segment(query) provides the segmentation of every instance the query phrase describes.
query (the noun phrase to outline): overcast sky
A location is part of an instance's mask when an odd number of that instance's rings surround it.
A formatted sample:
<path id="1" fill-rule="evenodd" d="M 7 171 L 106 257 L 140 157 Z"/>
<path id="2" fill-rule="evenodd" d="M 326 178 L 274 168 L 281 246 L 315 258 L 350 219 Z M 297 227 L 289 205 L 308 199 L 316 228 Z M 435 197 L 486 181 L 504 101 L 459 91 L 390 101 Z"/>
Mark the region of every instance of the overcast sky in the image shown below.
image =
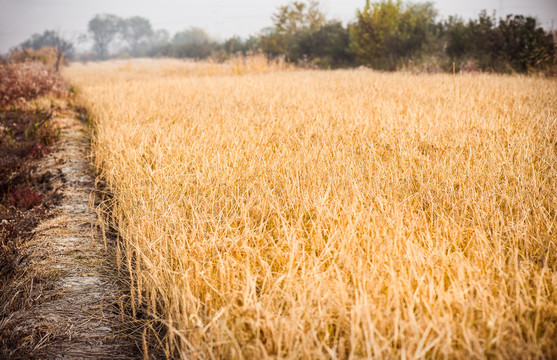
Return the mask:
<path id="1" fill-rule="evenodd" d="M 244 37 L 256 33 L 263 28 L 271 25 L 271 16 L 279 5 L 287 4 L 291 0 L 239 0 L 235 1 L 215 0 L 193 1 L 189 0 L 21 0 L 0 0 L 0 53 L 5 53 L 9 48 L 19 44 L 35 33 L 40 33 L 48 29 L 58 30 L 67 36 L 86 32 L 88 21 L 97 13 L 110 13 L 125 17 L 137 15 L 148 18 L 155 29 L 165 28 L 172 33 L 192 26 L 201 27 L 218 39 L 224 39 L 236 35 Z M 552 25 L 557 29 L 557 0 L 468 0 L 464 1 L 438 0 L 433 2 L 441 17 L 445 18 L 449 15 L 457 14 L 464 18 L 475 18 L 481 9 L 486 9 L 490 14 L 495 9 L 498 15 L 511 13 L 535 16 L 543 27 L 549 30 Z M 320 0 L 321 6 L 328 18 L 335 18 L 347 22 L 354 19 L 356 10 L 364 6 L 366 0 Z"/>

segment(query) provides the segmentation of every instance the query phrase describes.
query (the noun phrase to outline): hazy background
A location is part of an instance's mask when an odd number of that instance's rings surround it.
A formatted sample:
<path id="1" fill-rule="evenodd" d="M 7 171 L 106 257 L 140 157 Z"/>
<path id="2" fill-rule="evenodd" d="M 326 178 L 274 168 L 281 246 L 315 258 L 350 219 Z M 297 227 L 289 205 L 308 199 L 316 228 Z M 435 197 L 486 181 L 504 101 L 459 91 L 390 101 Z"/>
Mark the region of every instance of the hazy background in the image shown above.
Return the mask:
<path id="1" fill-rule="evenodd" d="M 164 28 L 172 33 L 193 26 L 201 27 L 218 39 L 228 38 L 234 35 L 245 37 L 271 25 L 271 16 L 279 5 L 289 4 L 290 0 L 240 0 L 236 1 L 210 0 L 196 1 L 154 0 L 0 0 L 0 53 L 5 53 L 9 48 L 17 45 L 27 39 L 34 33 L 41 33 L 45 30 L 59 30 L 65 37 L 87 32 L 87 23 L 95 14 L 109 13 L 124 17 L 137 15 L 149 19 L 155 29 Z M 439 0 L 433 2 L 441 17 L 445 18 L 455 13 L 464 18 L 477 18 L 478 13 L 484 8 L 490 14 L 495 10 L 497 15 L 510 13 L 533 16 L 537 18 L 541 25 L 548 30 L 557 26 L 557 0 L 475 0 L 461 1 Z M 356 9 L 362 9 L 366 0 L 321 0 L 322 9 L 329 19 L 336 18 L 346 23 L 355 18 Z"/>

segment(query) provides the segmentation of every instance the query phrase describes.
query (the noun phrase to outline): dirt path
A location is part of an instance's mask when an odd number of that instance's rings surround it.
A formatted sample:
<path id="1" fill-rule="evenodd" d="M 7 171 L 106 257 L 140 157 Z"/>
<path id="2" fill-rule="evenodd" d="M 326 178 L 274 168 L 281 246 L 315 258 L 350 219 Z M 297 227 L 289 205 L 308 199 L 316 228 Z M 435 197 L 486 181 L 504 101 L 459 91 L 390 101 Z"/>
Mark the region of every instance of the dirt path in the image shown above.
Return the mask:
<path id="1" fill-rule="evenodd" d="M 73 111 L 55 120 L 62 127 L 62 139 L 56 146 L 55 151 L 46 157 L 34 176 L 48 176 L 52 185 L 63 197 L 53 210 L 54 215 L 37 226 L 26 250 L 26 258 L 17 273 L 41 273 L 45 279 L 39 292 L 33 290 L 33 276 L 27 277 L 31 283 L 22 284 L 31 297 L 35 297 L 25 308 L 13 313 L 11 317 L 3 320 L 10 322 L 10 334 L 14 348 L 22 349 L 11 354 L 16 358 L 65 359 L 131 359 L 140 357 L 135 344 L 125 333 L 118 305 L 119 298 L 124 295 L 113 266 L 108 260 L 104 242 L 95 232 L 96 215 L 89 205 L 93 199 L 94 178 L 88 161 L 89 147 L 85 125 L 77 119 Z"/>

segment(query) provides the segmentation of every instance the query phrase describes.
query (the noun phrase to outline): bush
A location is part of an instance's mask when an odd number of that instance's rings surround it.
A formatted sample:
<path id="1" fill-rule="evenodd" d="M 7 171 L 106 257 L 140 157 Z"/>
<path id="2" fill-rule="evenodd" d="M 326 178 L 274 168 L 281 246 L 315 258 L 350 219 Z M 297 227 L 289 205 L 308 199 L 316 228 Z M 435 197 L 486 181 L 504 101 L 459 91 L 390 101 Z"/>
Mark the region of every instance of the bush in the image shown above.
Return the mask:
<path id="1" fill-rule="evenodd" d="M 0 64 L 0 106 L 4 106 L 13 102 L 19 99 L 30 100 L 47 93 L 62 94 L 67 91 L 67 85 L 60 76 L 55 73 L 54 69 L 37 62 L 26 62 L 22 63 L 12 63 Z"/>
<path id="2" fill-rule="evenodd" d="M 498 21 L 495 17 L 489 17 L 485 11 L 479 14 L 478 20 L 471 20 L 466 23 L 461 19 L 452 17 L 444 25 L 447 42 L 446 53 L 452 61 L 469 65 L 473 60 L 474 66 L 484 71 L 529 73 L 535 71 L 545 71 L 549 73 L 554 66 L 557 59 L 553 37 L 552 33 L 547 33 L 544 29 L 538 26 L 535 18 L 518 15 L 509 15 L 505 18 Z M 460 70 L 465 71 L 470 70 L 465 67 Z"/>
<path id="3" fill-rule="evenodd" d="M 45 65 L 54 67 L 56 63 L 57 59 L 57 50 L 53 47 L 44 47 L 37 50 L 28 47 L 24 47 L 21 49 L 15 48 L 10 54 L 9 58 L 12 63 L 19 63 L 31 61 L 35 62 L 39 62 Z M 67 60 L 63 55 L 61 61 L 62 65 L 67 65 Z"/>
<path id="4" fill-rule="evenodd" d="M 357 12 L 357 21 L 351 26 L 352 50 L 361 64 L 370 66 L 375 69 L 384 70 L 396 70 L 401 64 L 413 59 L 419 59 L 423 54 L 433 54 L 437 35 L 436 11 L 431 3 L 412 3 L 404 4 L 400 1 L 384 0 L 376 3 L 371 3 L 367 1 L 365 7 Z"/>
<path id="5" fill-rule="evenodd" d="M 18 207 L 27 209 L 28 210 L 32 208 L 41 204 L 43 199 L 42 195 L 33 191 L 30 187 L 25 187 L 23 188 L 16 188 L 11 191 L 11 200 L 13 205 Z"/>

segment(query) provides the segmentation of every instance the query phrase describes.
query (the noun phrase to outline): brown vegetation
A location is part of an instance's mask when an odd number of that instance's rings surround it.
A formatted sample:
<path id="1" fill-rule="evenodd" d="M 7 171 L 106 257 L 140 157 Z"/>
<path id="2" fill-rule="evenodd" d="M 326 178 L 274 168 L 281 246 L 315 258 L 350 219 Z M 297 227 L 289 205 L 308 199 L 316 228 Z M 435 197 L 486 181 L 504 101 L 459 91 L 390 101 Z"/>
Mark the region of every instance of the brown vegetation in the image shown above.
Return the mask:
<path id="1" fill-rule="evenodd" d="M 37 50 L 27 47 L 17 48 L 11 51 L 9 55 L 10 61 L 14 63 L 31 62 L 38 62 L 43 64 L 47 66 L 55 68 L 58 60 L 62 65 L 66 65 L 68 64 L 67 60 L 63 54 L 60 56 L 62 57 L 59 61 L 58 59 L 59 53 L 56 48 L 50 46 L 46 46 L 41 48 Z"/>
<path id="2" fill-rule="evenodd" d="M 24 62 L 22 63 L 10 63 L 0 64 L 0 107 L 4 107 L 15 101 L 24 101 L 33 99 L 39 96 L 51 93 L 60 95 L 68 92 L 68 87 L 61 77 L 55 73 L 54 69 L 38 62 Z"/>
<path id="3" fill-rule="evenodd" d="M 60 199 L 51 181 L 55 174 L 48 170 L 37 171 L 43 155 L 50 150 L 51 142 L 48 146 L 40 139 L 39 132 L 45 125 L 51 128 L 50 115 L 54 109 L 49 109 L 49 112 L 34 110 L 0 111 L 0 315 L 0 358 L 23 358 L 23 349 L 12 341 L 17 337 L 6 325 L 6 320 L 14 314 L 28 307 L 38 299 L 45 300 L 45 292 L 51 285 L 51 274 L 43 271 L 26 272 L 20 270 L 21 264 L 28 260 L 26 250 L 38 224 L 52 215 L 52 208 Z M 31 128 L 39 131 L 30 132 Z"/>
<path id="4" fill-rule="evenodd" d="M 21 258 L 20 249 L 36 224 L 48 214 L 48 210 L 56 200 L 49 183 L 49 175 L 37 178 L 32 174 L 37 163 L 42 157 L 50 152 L 50 148 L 58 138 L 58 133 L 51 121 L 53 113 L 59 109 L 54 99 L 37 99 L 38 96 L 49 93 L 62 94 L 68 89 L 64 81 L 48 67 L 39 63 L 0 63 L 0 220 L 0 262 L 2 270 L 0 281 L 0 288 L 5 290 L 1 292 L 6 294 L 5 287 L 13 282 L 11 271 Z M 35 105 L 25 102 L 36 98 Z M 5 299 L 0 299 L 0 304 L 6 304 Z"/>
<path id="5" fill-rule="evenodd" d="M 34 222 L 25 228 L 17 219 L 9 219 L 6 225 L 15 228 L 14 237 L 22 240 L 16 248 L 17 259 L 0 279 L 0 358 L 19 359 L 99 358 L 122 359 L 138 358 L 137 348 L 128 335 L 129 322 L 124 327 L 118 305 L 122 301 L 118 278 L 106 250 L 113 248 L 94 232 L 95 212 L 90 205 L 94 180 L 88 159 L 88 141 L 85 130 L 85 124 L 77 119 L 71 108 L 56 109 L 54 121 L 62 130 L 63 137 L 52 149 L 50 155 L 38 160 L 30 159 L 32 165 L 29 171 L 29 188 L 22 180 L 10 193 L 11 208 L 16 207 Z M 58 201 L 48 204 L 47 216 L 38 216 L 33 212 L 29 212 L 28 208 L 41 209 L 47 204 L 35 205 L 36 200 L 48 201 L 54 198 Z M 44 181 L 48 188 L 32 187 L 38 179 Z M 1 261 L 6 259 L 5 254 L 0 254 Z"/>

